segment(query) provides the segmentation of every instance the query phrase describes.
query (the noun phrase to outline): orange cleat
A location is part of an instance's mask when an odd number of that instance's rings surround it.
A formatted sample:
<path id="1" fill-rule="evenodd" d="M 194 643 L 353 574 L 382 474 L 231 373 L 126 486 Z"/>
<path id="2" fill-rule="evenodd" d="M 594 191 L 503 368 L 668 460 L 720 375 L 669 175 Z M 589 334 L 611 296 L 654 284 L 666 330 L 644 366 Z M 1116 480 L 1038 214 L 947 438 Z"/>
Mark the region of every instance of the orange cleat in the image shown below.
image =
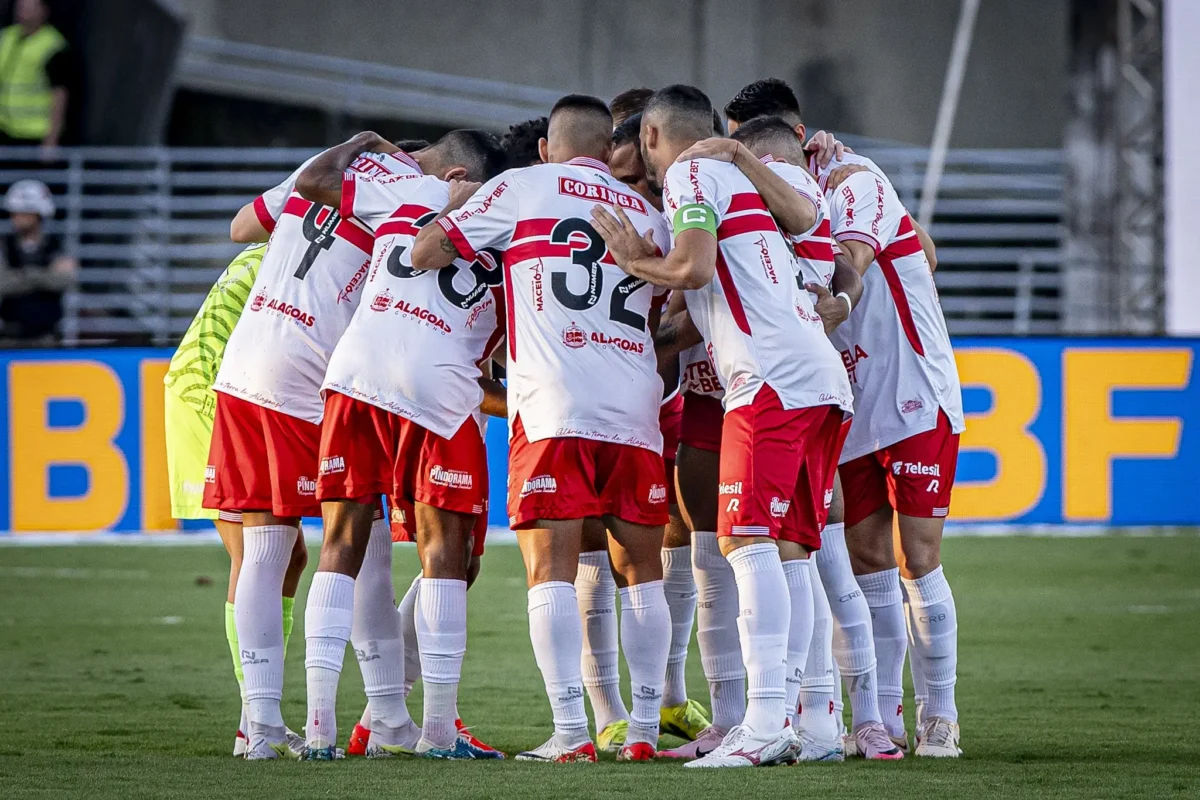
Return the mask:
<path id="1" fill-rule="evenodd" d="M 366 756 L 368 742 L 371 734 L 370 730 L 357 722 L 350 736 L 346 751 L 347 756 Z"/>

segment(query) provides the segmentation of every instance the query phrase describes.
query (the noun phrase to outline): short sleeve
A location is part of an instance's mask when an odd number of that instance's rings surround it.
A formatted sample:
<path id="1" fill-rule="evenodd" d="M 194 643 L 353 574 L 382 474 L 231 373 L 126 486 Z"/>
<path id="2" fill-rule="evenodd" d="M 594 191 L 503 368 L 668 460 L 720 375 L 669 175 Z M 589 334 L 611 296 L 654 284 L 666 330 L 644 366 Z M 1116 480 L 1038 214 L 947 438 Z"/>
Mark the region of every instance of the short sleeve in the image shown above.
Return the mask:
<path id="1" fill-rule="evenodd" d="M 664 214 L 669 223 L 672 242 L 683 230 L 695 227 L 709 230 L 715 235 L 721 220 L 719 197 L 720 193 L 716 182 L 703 166 L 704 160 L 697 160 L 673 164 L 667 171 L 664 182 Z"/>
<path id="2" fill-rule="evenodd" d="M 353 216 L 372 228 L 376 228 L 390 217 L 402 201 L 402 194 L 412 180 L 424 177 L 419 174 L 387 174 L 376 171 L 359 169 L 357 163 L 343 172 L 343 182 L 339 212 L 344 217 Z"/>
<path id="3" fill-rule="evenodd" d="M 458 250 L 461 257 L 468 261 L 475 261 L 477 251 L 487 247 L 506 249 L 510 243 L 518 218 L 519 206 L 516 187 L 517 175 L 510 171 L 500 175 L 485 184 L 456 212 L 437 221 Z"/>
<path id="4" fill-rule="evenodd" d="M 307 160 L 281 183 L 256 198 L 253 202 L 253 207 L 258 220 L 265 230 L 272 233 L 278 220 L 282 215 L 288 199 L 295 187 L 296 181 L 299 175 L 316 156 Z"/>
<path id="5" fill-rule="evenodd" d="M 876 254 L 894 237 L 903 216 L 903 207 L 891 188 L 881 177 L 871 171 L 853 173 L 839 187 L 828 193 L 833 235 L 839 241 L 859 241 L 870 245 Z"/>

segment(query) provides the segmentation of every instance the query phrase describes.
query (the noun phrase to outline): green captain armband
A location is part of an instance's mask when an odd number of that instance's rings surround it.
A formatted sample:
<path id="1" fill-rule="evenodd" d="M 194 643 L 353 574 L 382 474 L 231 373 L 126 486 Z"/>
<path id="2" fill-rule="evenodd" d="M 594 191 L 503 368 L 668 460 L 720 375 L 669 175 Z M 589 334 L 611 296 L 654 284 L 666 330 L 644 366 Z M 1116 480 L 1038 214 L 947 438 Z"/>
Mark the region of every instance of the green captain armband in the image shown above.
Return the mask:
<path id="1" fill-rule="evenodd" d="M 690 229 L 701 229 L 707 231 L 715 237 L 717 233 L 717 223 L 715 211 L 708 205 L 694 203 L 680 207 L 674 216 L 672 225 L 673 233 L 677 236 L 684 231 Z"/>

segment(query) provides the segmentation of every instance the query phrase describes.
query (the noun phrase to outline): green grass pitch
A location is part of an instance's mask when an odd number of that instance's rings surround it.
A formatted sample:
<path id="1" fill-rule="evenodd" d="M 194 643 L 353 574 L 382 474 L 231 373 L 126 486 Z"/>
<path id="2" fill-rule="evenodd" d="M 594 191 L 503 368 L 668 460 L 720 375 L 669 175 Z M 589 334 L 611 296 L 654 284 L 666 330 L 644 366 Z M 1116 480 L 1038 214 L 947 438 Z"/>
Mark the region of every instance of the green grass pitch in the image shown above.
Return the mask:
<path id="1" fill-rule="evenodd" d="M 686 798 L 1069 797 L 1088 798 L 1200 796 L 1200 536 L 1168 538 L 954 539 L 946 542 L 944 558 L 957 599 L 960 622 L 959 700 L 965 756 L 957 762 L 864 763 L 696 773 L 671 763 L 555 766 L 518 764 L 351 760 L 337 763 L 249 763 L 229 757 L 239 706 L 222 624 L 226 557 L 218 547 L 66 547 L 0 548 L 0 798 L 364 798 Z M 483 739 L 511 753 L 541 743 L 550 732 L 549 711 L 529 645 L 521 564 L 516 548 L 496 546 L 486 555 L 483 574 L 471 594 L 470 641 L 461 696 L 461 713 Z M 297 729 L 304 719 L 303 586 L 290 648 L 284 713 Z M 352 657 L 348 657 L 339 698 L 339 724 L 343 740 L 362 707 L 361 680 Z M 396 586 L 405 588 L 416 569 L 415 552 L 397 549 Z M 692 696 L 707 700 L 693 642 L 689 673 Z M 419 685 L 409 705 L 420 716 Z"/>

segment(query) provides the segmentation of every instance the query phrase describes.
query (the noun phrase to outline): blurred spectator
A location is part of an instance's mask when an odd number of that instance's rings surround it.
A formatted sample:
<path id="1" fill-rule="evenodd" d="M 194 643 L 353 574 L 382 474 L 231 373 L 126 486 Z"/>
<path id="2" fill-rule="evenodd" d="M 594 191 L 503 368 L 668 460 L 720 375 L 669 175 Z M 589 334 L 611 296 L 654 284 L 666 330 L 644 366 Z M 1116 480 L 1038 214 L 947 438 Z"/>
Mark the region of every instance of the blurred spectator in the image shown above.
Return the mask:
<path id="1" fill-rule="evenodd" d="M 44 222 L 54 216 L 55 208 L 52 196 L 46 185 L 37 180 L 27 179 L 14 183 L 5 195 L 4 204 L 11 218 L 13 231 L 4 237 L 0 255 L 0 319 L 3 327 L 0 333 L 5 339 L 19 339 L 31 344 L 34 340 L 52 341 L 63 314 L 63 293 L 74 281 L 78 268 L 77 260 L 64 253 L 59 237 L 45 234 Z"/>
<path id="2" fill-rule="evenodd" d="M 72 73 L 71 52 L 63 35 L 47 21 L 50 12 L 45 0 L 16 0 L 14 24 L 0 31 L 0 144 L 21 145 L 40 145 L 47 148 L 58 147 L 65 123 Z"/>

